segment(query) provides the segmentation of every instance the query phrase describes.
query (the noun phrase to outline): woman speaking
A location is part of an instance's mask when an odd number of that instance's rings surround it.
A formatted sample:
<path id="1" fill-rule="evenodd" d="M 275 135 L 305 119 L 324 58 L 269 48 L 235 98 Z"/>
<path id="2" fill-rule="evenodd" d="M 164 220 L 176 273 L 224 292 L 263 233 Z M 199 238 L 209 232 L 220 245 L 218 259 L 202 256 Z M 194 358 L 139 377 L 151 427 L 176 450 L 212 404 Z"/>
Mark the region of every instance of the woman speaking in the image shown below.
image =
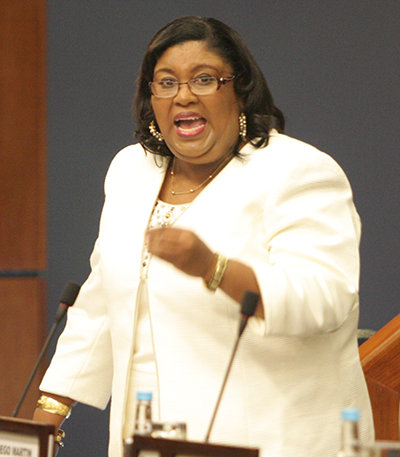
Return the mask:
<path id="1" fill-rule="evenodd" d="M 91 273 L 82 287 L 75 306 L 69 310 L 66 328 L 61 336 L 53 359 L 40 387 L 43 395 L 34 418 L 60 426 L 75 401 L 105 409 L 111 396 L 110 457 L 121 457 L 123 440 L 133 434 L 136 390 L 152 390 L 154 420 L 187 422 L 189 439 L 203 441 L 237 333 L 240 302 L 246 290 L 257 292 L 261 298 L 243 336 L 210 439 L 218 443 L 259 447 L 264 457 L 333 457 L 340 446 L 340 410 L 354 405 L 362 410 L 361 435 L 365 440 L 373 437 L 369 400 L 358 355 L 357 341 L 360 222 L 353 203 L 351 188 L 341 168 L 329 156 L 311 146 L 283 134 L 284 119 L 280 110 L 275 106 L 262 72 L 239 35 L 226 25 L 212 18 L 186 17 L 176 19 L 157 32 L 147 48 L 142 64 L 134 103 L 138 144 L 128 146 L 115 156 L 105 180 L 105 198 L 98 238 L 91 257 Z M 44 407 L 50 401 L 55 405 L 52 409 Z"/>

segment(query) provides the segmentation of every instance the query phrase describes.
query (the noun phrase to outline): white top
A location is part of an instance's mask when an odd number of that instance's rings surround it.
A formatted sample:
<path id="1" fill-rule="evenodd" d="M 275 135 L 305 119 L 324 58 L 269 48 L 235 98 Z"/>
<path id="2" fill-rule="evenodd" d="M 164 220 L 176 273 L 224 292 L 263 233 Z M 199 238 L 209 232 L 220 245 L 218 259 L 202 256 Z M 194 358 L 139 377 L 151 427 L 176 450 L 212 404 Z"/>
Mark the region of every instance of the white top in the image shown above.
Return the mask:
<path id="1" fill-rule="evenodd" d="M 149 307 L 147 285 L 147 278 L 149 265 L 151 261 L 151 256 L 148 251 L 144 242 L 141 266 L 141 281 L 136 299 L 136 313 L 134 327 L 135 340 L 131 371 L 127 396 L 126 415 L 124 427 L 124 439 L 128 438 L 132 435 L 134 428 L 136 405 L 136 391 L 148 391 L 152 392 L 152 417 L 154 421 L 159 421 L 159 399 L 157 378 L 156 371 L 156 363 L 154 353 L 154 345 Z M 190 205 L 191 203 L 175 205 L 170 204 L 157 199 L 148 225 L 149 229 L 158 228 L 173 225 Z"/>

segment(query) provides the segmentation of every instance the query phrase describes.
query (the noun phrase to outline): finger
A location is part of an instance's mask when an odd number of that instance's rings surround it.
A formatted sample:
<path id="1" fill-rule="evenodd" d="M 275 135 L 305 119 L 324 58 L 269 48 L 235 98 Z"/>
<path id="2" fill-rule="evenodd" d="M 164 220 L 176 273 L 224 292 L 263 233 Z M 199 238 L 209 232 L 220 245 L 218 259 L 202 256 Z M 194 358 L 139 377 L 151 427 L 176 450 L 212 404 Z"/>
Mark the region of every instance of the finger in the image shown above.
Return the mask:
<path id="1" fill-rule="evenodd" d="M 166 229 L 156 229 L 148 232 L 146 238 L 147 248 L 150 253 L 164 258 L 168 257 L 172 255 L 179 250 L 179 243 L 175 234 L 167 233 Z"/>

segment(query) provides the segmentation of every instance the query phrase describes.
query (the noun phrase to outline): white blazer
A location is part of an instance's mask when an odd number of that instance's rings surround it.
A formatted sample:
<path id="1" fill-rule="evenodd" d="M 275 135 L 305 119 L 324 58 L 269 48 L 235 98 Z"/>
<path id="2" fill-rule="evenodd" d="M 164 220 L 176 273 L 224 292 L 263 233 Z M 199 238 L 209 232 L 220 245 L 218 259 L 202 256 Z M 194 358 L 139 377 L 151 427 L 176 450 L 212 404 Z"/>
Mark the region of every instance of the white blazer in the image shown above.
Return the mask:
<path id="1" fill-rule="evenodd" d="M 194 231 L 212 249 L 250 265 L 256 274 L 264 302 L 265 320 L 252 317 L 242 338 L 211 437 L 214 442 L 260 447 L 265 456 L 295 457 L 334 456 L 339 446 L 341 408 L 357 405 L 362 411 L 361 435 L 365 439 L 373 439 L 371 411 L 357 348 L 359 257 L 360 222 L 353 204 L 351 188 L 342 170 L 329 156 L 302 142 L 273 132 L 268 146 L 259 150 L 247 145 L 242 151 L 244 159 L 235 158 L 198 196 L 177 222 L 178 226 Z M 101 218 L 99 234 L 91 259 L 92 272 L 82 288 L 76 303 L 69 311 L 66 328 L 59 340 L 56 353 L 41 385 L 41 390 L 66 396 L 99 408 L 104 408 L 112 394 L 110 457 L 121 457 L 128 366 L 133 349 L 135 295 L 138 287 L 143 236 L 166 170 L 166 162 L 158 167 L 152 154 L 145 154 L 140 144 L 124 148 L 112 161 L 105 183 L 105 202 Z M 205 288 L 200 278 L 190 277 L 164 261 L 153 257 L 150 265 L 148 283 L 151 318 L 158 376 L 161 420 L 185 421 L 188 425 L 188 439 L 204 439 L 237 331 L 240 306 L 220 290 L 213 294 Z"/>

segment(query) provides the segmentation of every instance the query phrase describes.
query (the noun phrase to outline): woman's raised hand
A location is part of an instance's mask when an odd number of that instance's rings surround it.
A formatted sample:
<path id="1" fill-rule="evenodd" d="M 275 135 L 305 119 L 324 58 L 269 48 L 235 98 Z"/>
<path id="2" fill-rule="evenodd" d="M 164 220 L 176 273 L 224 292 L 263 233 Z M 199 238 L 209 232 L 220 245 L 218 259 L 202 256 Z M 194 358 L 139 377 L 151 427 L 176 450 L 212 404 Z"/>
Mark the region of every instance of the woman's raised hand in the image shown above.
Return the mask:
<path id="1" fill-rule="evenodd" d="M 191 231 L 178 228 L 168 227 L 163 228 L 151 229 L 146 232 L 146 242 L 148 251 L 153 255 L 173 264 L 177 268 L 189 275 L 201 277 L 204 279 L 210 277 L 215 266 L 215 255 L 201 239 L 196 234 Z"/>

